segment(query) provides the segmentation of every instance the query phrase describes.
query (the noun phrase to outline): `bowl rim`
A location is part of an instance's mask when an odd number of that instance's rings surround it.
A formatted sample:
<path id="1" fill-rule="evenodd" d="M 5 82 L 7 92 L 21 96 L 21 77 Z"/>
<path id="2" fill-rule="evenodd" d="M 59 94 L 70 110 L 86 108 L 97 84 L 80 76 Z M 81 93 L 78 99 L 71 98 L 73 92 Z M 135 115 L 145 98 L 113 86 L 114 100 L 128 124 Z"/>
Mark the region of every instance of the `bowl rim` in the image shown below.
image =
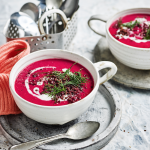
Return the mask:
<path id="1" fill-rule="evenodd" d="M 91 96 L 98 87 L 99 86 L 99 82 L 98 82 L 100 77 L 99 76 L 98 72 L 96 68 L 91 61 L 83 56 L 80 55 L 74 52 L 66 51 L 68 50 L 56 49 L 45 49 L 43 50 L 37 51 L 29 54 L 20 59 L 13 67 L 10 73 L 9 78 L 9 86 L 11 93 L 15 94 L 15 96 L 16 96 L 24 102 L 33 106 L 39 107 L 42 108 L 50 108 L 54 109 L 68 107 L 75 105 L 77 105 L 77 104 L 82 102 L 83 101 L 84 101 L 90 97 L 91 97 Z M 33 55 L 33 57 L 31 58 L 33 58 L 35 53 L 39 53 L 39 54 L 43 52 L 44 50 L 46 52 L 51 51 L 55 51 L 59 52 L 59 51 L 72 54 L 77 55 L 79 57 L 81 57 L 90 63 L 93 67 L 96 73 L 97 81 L 96 80 L 95 85 L 93 89 L 87 96 L 80 100 L 76 102 L 70 104 L 57 106 L 48 106 L 36 104 L 28 101 L 21 97 L 15 90 L 14 85 L 12 85 L 13 83 L 12 78 L 13 78 L 12 74 L 17 65 L 18 64 L 24 60 L 31 55 Z M 88 71 L 90 72 L 89 69 Z"/>
<path id="2" fill-rule="evenodd" d="M 140 7 L 138 8 L 133 8 L 127 9 L 120 11 L 112 16 L 111 18 L 108 19 L 106 23 L 106 32 L 111 38 L 114 42 L 116 42 L 122 46 L 124 46 L 128 48 L 130 48 L 136 50 L 146 51 L 150 51 L 150 48 L 141 48 L 128 45 L 121 42 L 117 40 L 110 34 L 109 29 L 110 26 L 108 26 L 108 23 L 111 19 L 113 17 L 115 17 L 115 16 L 120 14 L 120 13 L 129 11 L 139 9 L 144 10 L 145 9 L 149 9 L 150 11 L 150 8 L 146 7 L 142 7 L 144 8 Z M 130 13 L 133 14 L 135 13 Z M 114 19 L 113 21 L 115 21 Z"/>

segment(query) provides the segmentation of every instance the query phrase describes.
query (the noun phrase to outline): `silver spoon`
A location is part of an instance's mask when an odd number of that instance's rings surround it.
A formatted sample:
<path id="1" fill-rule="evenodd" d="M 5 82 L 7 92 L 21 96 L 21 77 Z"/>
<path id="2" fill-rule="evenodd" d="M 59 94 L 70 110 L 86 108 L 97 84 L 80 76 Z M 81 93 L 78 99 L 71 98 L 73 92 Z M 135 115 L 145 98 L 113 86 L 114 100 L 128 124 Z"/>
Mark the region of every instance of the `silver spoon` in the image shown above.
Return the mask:
<path id="1" fill-rule="evenodd" d="M 37 24 L 35 22 L 30 16 L 25 13 L 21 12 L 16 12 L 12 14 L 10 18 L 10 22 L 12 23 L 20 29 L 21 29 L 25 32 L 25 36 L 36 36 L 40 35 L 40 34 Z"/>
<path id="2" fill-rule="evenodd" d="M 39 10 L 39 19 L 42 15 L 46 10 L 46 4 L 41 3 L 40 2 L 38 6 Z"/>
<path id="3" fill-rule="evenodd" d="M 57 9 L 61 6 L 62 2 L 62 0 L 46 0 L 46 7 L 47 5 L 48 9 L 52 10 L 50 9 Z M 52 19 L 54 22 L 56 20 L 57 16 L 56 14 L 53 14 Z M 56 33 L 57 28 L 55 24 L 54 27 L 54 31 L 52 30 L 53 33 Z"/>
<path id="4" fill-rule="evenodd" d="M 62 3 L 62 0 L 46 0 L 46 4 L 49 9 L 56 9 L 60 7 Z"/>
<path id="5" fill-rule="evenodd" d="M 87 138 L 91 136 L 99 129 L 100 124 L 101 123 L 92 121 L 89 121 L 80 123 L 74 125 L 68 129 L 67 133 L 61 134 L 54 136 L 38 140 L 28 142 L 17 145 L 12 146 L 10 149 L 11 150 L 31 150 L 39 146 L 53 141 L 58 139 L 65 138 L 76 140 L 79 140 Z"/>
<path id="6" fill-rule="evenodd" d="M 47 9 L 46 4 L 42 3 L 39 3 L 38 7 L 39 9 L 40 14 L 39 12 L 39 18 L 41 18 L 42 14 L 47 11 L 48 11 L 48 7 Z M 49 34 L 48 29 L 48 18 L 46 16 L 46 34 Z"/>
<path id="7" fill-rule="evenodd" d="M 71 20 L 71 18 L 75 11 L 76 12 L 77 11 L 79 7 L 78 2 L 79 4 L 79 0 L 75 0 L 71 1 L 69 0 L 65 0 L 62 4 L 59 9 L 63 11 L 68 19 L 70 18 Z M 57 19 L 56 17 L 55 21 L 54 21 L 50 24 L 49 31 L 51 29 L 53 25 L 57 23 L 57 28 L 59 28 L 58 22 L 61 21 L 62 21 L 59 15 L 58 17 L 57 15 Z"/>
<path id="8" fill-rule="evenodd" d="M 38 21 L 39 17 L 39 10 L 38 6 L 37 6 L 33 3 L 30 2 L 25 4 L 21 7 L 20 12 L 23 12 L 27 14 L 36 22 Z"/>

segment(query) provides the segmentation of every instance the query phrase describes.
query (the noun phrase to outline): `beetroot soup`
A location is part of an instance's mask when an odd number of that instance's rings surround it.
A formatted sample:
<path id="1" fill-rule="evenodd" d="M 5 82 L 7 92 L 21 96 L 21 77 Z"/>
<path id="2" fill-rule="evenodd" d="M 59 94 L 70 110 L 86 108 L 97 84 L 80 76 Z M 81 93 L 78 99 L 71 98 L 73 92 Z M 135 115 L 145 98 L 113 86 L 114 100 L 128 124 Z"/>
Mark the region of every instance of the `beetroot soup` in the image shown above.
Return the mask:
<path id="1" fill-rule="evenodd" d="M 119 41 L 130 46 L 142 48 L 150 48 L 150 15 L 148 14 L 130 14 L 118 19 L 118 20 L 111 24 L 110 28 L 109 26 L 109 31 L 113 37 L 117 39 Z"/>
<path id="2" fill-rule="evenodd" d="M 94 82 L 92 77 L 90 73 L 86 68 L 79 64 L 69 60 L 63 59 L 44 59 L 46 60 L 41 60 L 33 63 L 28 66 L 21 71 L 16 79 L 15 84 L 15 89 L 18 94 L 19 95 L 26 100 L 32 103 L 40 105 L 49 106 L 55 106 L 66 105 L 70 103 L 73 103 L 80 100 L 85 97 L 93 90 Z"/>

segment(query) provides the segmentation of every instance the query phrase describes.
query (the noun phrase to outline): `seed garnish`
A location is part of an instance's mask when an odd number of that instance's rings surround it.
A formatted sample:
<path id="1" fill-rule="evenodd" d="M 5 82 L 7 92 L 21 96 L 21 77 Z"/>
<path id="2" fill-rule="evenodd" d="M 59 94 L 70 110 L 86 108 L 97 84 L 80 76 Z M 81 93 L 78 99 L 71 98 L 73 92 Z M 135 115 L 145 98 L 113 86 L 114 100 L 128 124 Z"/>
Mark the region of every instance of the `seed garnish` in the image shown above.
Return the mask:
<path id="1" fill-rule="evenodd" d="M 67 94 L 67 99 L 69 103 L 72 103 L 80 99 L 80 94 L 84 85 L 87 81 L 87 79 L 88 79 L 86 75 L 83 76 L 81 73 L 82 68 L 80 70 L 76 72 L 72 72 L 70 71 L 71 69 L 76 63 L 74 63 L 71 67 L 64 72 L 60 71 L 53 70 L 53 71 L 47 73 L 44 77 L 46 77 L 46 81 L 45 79 L 44 84 L 43 91 L 40 93 L 43 94 L 47 94 L 47 95 L 52 97 L 52 100 L 55 100 L 55 103 L 57 103 L 61 100 L 59 99 L 65 99 L 66 101 L 66 96 Z"/>

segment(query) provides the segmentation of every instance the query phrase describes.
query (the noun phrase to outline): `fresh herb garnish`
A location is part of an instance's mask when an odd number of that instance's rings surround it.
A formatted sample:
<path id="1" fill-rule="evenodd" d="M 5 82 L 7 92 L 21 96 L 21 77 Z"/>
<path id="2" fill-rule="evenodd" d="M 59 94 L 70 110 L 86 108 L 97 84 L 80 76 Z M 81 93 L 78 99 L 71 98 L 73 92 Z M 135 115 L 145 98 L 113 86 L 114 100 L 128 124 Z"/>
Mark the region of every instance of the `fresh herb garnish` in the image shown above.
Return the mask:
<path id="1" fill-rule="evenodd" d="M 145 35 L 144 39 L 149 40 L 150 38 L 150 26 L 146 33 L 146 37 Z"/>
<path id="2" fill-rule="evenodd" d="M 79 87 L 84 83 L 86 82 L 86 78 L 82 77 L 80 72 L 77 72 L 73 73 L 69 73 L 68 75 L 70 79 L 70 80 L 65 82 L 64 85 L 73 85 Z"/>
<path id="3" fill-rule="evenodd" d="M 63 95 L 65 95 L 67 89 L 74 88 L 81 91 L 81 88 L 83 84 L 87 82 L 87 78 L 82 76 L 81 71 L 80 73 L 81 69 L 77 72 L 70 72 L 71 69 L 73 65 L 77 64 L 75 62 L 71 67 L 64 72 L 57 71 L 53 71 L 48 75 L 46 75 L 47 81 L 48 81 L 44 86 L 44 91 L 43 89 L 42 94 L 47 94 L 52 97 L 55 101 L 56 103 L 58 99 L 58 98 Z"/>
<path id="4" fill-rule="evenodd" d="M 47 88 L 47 89 L 49 92 L 48 93 L 44 93 L 44 94 L 48 94 L 48 95 L 53 97 L 53 98 L 55 101 L 57 97 L 55 96 L 62 92 L 66 90 L 66 89 L 63 85 L 63 84 L 58 85 L 60 86 L 52 85 L 49 84 Z"/>
<path id="5" fill-rule="evenodd" d="M 120 28 L 122 24 L 122 18 L 119 18 L 117 21 L 117 27 Z"/>
<path id="6" fill-rule="evenodd" d="M 128 23 L 126 23 L 122 24 L 122 26 L 132 29 L 137 25 L 140 24 L 137 20 L 133 23 L 133 21 L 131 21 Z"/>

